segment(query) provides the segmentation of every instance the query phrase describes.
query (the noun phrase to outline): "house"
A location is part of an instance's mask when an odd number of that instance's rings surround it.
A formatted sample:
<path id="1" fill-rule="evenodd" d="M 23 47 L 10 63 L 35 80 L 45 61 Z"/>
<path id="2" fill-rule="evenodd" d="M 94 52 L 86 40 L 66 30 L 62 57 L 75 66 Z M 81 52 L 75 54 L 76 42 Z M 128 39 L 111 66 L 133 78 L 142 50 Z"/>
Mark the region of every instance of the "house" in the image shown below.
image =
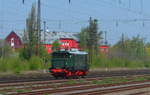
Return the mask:
<path id="1" fill-rule="evenodd" d="M 7 41 L 11 47 L 17 49 L 17 48 L 21 48 L 23 44 L 20 37 L 13 31 L 5 38 L 6 43 Z"/>

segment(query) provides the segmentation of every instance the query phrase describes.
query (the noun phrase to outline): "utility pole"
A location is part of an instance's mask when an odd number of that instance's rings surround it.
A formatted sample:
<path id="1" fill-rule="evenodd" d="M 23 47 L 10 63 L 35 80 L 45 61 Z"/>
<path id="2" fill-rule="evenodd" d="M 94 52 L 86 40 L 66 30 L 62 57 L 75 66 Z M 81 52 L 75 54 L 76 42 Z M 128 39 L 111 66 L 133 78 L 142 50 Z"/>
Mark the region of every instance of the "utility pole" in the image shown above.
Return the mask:
<path id="1" fill-rule="evenodd" d="M 122 42 L 122 48 L 125 48 L 124 39 L 125 41 L 124 36 L 124 34 L 122 32 L 121 44 Z"/>
<path id="2" fill-rule="evenodd" d="M 46 41 L 46 21 L 42 22 L 44 23 L 44 44 Z"/>
<path id="3" fill-rule="evenodd" d="M 105 43 L 104 41 L 105 45 L 109 44 L 107 42 L 107 31 L 105 31 Z"/>
<path id="4" fill-rule="evenodd" d="M 131 0 L 129 0 L 129 9 L 131 9 Z"/>
<path id="5" fill-rule="evenodd" d="M 37 32 L 38 36 L 38 43 L 40 46 L 41 40 L 41 0 L 38 0 L 38 5 L 37 12 L 38 10 L 37 15 L 37 30 L 38 34 Z"/>
<path id="6" fill-rule="evenodd" d="M 61 20 L 59 20 L 59 28 L 60 30 L 62 25 L 61 24 Z"/>

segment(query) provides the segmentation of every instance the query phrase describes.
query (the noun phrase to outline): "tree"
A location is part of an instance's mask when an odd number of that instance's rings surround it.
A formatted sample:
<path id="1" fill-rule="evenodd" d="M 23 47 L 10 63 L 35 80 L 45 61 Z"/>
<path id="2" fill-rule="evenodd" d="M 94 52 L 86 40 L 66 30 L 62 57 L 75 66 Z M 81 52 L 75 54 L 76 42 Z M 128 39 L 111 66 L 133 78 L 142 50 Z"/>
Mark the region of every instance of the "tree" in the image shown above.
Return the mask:
<path id="1" fill-rule="evenodd" d="M 57 39 L 56 41 L 54 41 L 52 45 L 52 49 L 53 51 L 57 51 L 60 47 L 60 43 Z"/>
<path id="2" fill-rule="evenodd" d="M 92 63 L 92 59 L 93 55 L 98 55 L 99 51 L 99 47 L 100 43 L 99 42 L 102 37 L 100 36 L 102 36 L 102 32 L 98 32 L 98 22 L 95 18 L 94 21 L 91 17 L 89 21 L 89 26 L 85 28 L 82 29 L 80 35 L 79 33 L 80 44 L 81 48 L 86 49 L 88 50 L 89 54 L 89 59 L 90 63 Z"/>
<path id="3" fill-rule="evenodd" d="M 85 51 L 87 49 L 87 45 L 88 41 L 87 43 L 88 36 L 87 31 L 88 33 L 88 27 L 86 28 L 82 28 L 80 33 L 79 34 L 80 43 L 80 47 L 82 47 Z"/>
<path id="4" fill-rule="evenodd" d="M 145 46 L 144 39 L 139 37 L 139 35 L 135 37 L 131 38 L 133 39 L 122 38 L 125 40 L 120 39 L 122 40 L 118 41 L 118 43 L 113 46 L 114 51 L 115 49 L 116 56 L 118 56 L 124 58 L 129 58 L 130 55 L 130 59 L 136 59 L 134 58 L 138 59 L 136 58 L 142 58 L 146 56 L 146 50 Z"/>
<path id="5" fill-rule="evenodd" d="M 30 12 L 29 16 L 26 21 L 26 31 L 23 33 L 25 33 L 24 36 L 25 36 L 24 38 L 25 42 L 24 40 L 25 44 L 24 49 L 23 49 L 21 54 L 25 59 L 29 59 L 33 56 L 41 56 L 42 50 L 40 49 L 44 49 L 39 45 L 38 40 L 40 39 L 38 39 L 37 22 L 36 9 L 35 5 L 33 5 L 31 10 L 31 14 Z"/>

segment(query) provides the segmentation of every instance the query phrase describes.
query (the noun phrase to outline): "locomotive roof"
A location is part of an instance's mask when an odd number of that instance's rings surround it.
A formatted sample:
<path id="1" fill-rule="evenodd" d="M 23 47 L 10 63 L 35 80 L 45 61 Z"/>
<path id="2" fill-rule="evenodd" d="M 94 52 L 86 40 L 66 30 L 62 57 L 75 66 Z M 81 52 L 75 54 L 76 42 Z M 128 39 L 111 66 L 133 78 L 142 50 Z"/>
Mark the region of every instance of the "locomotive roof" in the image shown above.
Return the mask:
<path id="1" fill-rule="evenodd" d="M 89 53 L 82 51 L 81 51 L 69 51 L 70 54 L 76 54 L 85 55 Z"/>
<path id="2" fill-rule="evenodd" d="M 88 53 L 84 51 L 58 51 L 56 52 L 52 52 L 55 53 L 63 53 L 76 54 L 83 55 L 87 55 Z"/>

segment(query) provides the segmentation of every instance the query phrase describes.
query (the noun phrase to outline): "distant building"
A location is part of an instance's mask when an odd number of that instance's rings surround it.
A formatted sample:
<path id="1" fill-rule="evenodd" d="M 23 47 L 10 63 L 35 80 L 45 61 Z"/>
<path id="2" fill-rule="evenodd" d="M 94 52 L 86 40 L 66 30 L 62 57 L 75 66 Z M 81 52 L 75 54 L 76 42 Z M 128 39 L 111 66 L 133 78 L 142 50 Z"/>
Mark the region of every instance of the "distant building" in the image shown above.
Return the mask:
<path id="1" fill-rule="evenodd" d="M 105 54 L 109 52 L 109 46 L 107 45 L 102 45 L 99 47 L 101 52 Z"/>
<path id="2" fill-rule="evenodd" d="M 52 44 L 53 42 L 62 38 L 74 39 L 74 40 L 78 41 L 77 34 L 79 33 L 75 32 L 59 32 L 54 31 L 50 32 L 45 32 L 45 36 L 43 32 L 42 31 L 41 38 L 42 42 L 45 44 Z"/>
<path id="3" fill-rule="evenodd" d="M 23 44 L 20 37 L 13 31 L 5 38 L 6 42 L 8 42 L 11 47 L 17 49 L 17 48 L 21 48 Z"/>
<path id="4" fill-rule="evenodd" d="M 42 42 L 44 46 L 47 50 L 48 53 L 52 53 L 52 46 L 53 42 L 57 40 L 61 43 L 60 48 L 61 49 L 70 49 L 68 50 L 75 49 L 79 49 L 79 40 L 77 36 L 79 34 L 76 32 L 77 33 L 73 32 L 58 32 L 54 31 L 52 32 L 45 32 L 45 34 L 44 36 L 44 32 L 42 32 L 41 37 Z M 5 40 L 9 43 L 11 47 L 16 49 L 19 48 L 23 47 L 24 43 L 23 39 L 22 41 L 23 37 L 23 32 L 16 32 L 12 31 L 6 38 Z M 109 49 L 109 46 L 105 45 L 102 45 L 99 47 L 101 52 L 106 53 L 108 53 Z"/>
<path id="5" fill-rule="evenodd" d="M 52 52 L 52 43 L 57 40 L 61 43 L 61 44 L 60 48 L 63 49 L 73 49 L 71 48 L 79 49 L 79 45 L 77 35 L 77 33 L 71 32 L 58 32 L 55 31 L 51 32 L 47 32 L 46 31 L 45 36 L 43 32 L 41 36 L 42 41 L 44 44 L 44 45 L 46 48 L 49 54 L 50 53 Z"/>
<path id="6" fill-rule="evenodd" d="M 77 41 L 72 38 L 60 38 L 61 46 L 60 48 L 66 49 L 70 49 L 69 50 L 73 48 L 78 49 L 79 49 L 79 45 Z"/>
<path id="7" fill-rule="evenodd" d="M 79 49 L 79 44 L 76 40 L 69 38 L 60 38 L 59 41 L 61 45 L 60 44 L 60 49 L 70 50 L 73 49 Z M 45 48 L 46 48 L 48 53 L 52 53 L 52 44 L 44 44 Z"/>
<path id="8" fill-rule="evenodd" d="M 52 31 L 54 32 L 45 32 L 45 36 L 43 32 L 42 31 L 41 38 L 42 42 L 45 47 L 46 48 L 48 53 L 51 53 L 52 51 L 52 45 L 54 41 L 58 40 L 61 44 L 60 48 L 65 49 L 69 49 L 74 48 L 78 49 L 79 47 L 77 39 L 77 33 L 71 32 L 58 32 Z M 11 47 L 16 49 L 17 48 L 21 48 L 24 44 L 23 39 L 22 41 L 23 37 L 23 31 L 22 34 L 18 32 L 17 33 L 13 31 L 6 37 L 6 39 L 5 40 L 9 43 Z"/>

